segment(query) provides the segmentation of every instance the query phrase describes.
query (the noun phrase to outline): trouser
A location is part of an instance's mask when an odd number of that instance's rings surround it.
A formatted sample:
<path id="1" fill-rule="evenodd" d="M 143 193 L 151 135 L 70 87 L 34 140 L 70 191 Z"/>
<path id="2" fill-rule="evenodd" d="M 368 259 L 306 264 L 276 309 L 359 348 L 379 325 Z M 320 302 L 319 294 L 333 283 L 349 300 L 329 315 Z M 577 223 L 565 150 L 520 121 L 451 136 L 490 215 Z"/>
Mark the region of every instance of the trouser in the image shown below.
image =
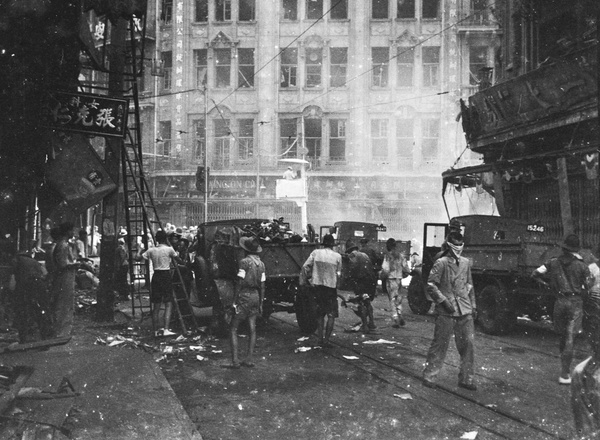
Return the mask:
<path id="1" fill-rule="evenodd" d="M 402 292 L 401 279 L 395 278 L 388 278 L 386 281 L 387 292 L 390 305 L 392 312 L 392 316 L 395 320 L 397 317 L 402 315 Z"/>
<path id="2" fill-rule="evenodd" d="M 560 337 L 559 346 L 561 361 L 561 376 L 566 377 L 570 376 L 570 370 L 573 357 L 574 342 L 577 323 L 581 320 L 583 311 L 582 309 L 583 299 L 579 296 L 573 296 L 567 297 L 559 295 L 555 303 L 553 317 L 555 331 L 559 333 Z"/>
<path id="3" fill-rule="evenodd" d="M 128 279 L 129 265 L 122 265 L 117 268 L 115 279 L 115 287 L 120 297 L 127 297 L 129 294 L 129 288 Z"/>
<path id="4" fill-rule="evenodd" d="M 74 302 L 74 289 L 76 270 L 69 268 L 61 271 L 55 278 L 52 287 L 53 291 L 54 305 L 55 337 L 62 337 L 71 336 L 73 324 Z"/>
<path id="5" fill-rule="evenodd" d="M 576 431 L 579 438 L 597 438 L 593 435 L 598 433 L 600 429 L 600 400 L 598 397 L 600 394 L 600 359 L 593 356 L 578 364 L 574 369 L 572 378 L 571 395 L 571 401 Z"/>
<path id="6" fill-rule="evenodd" d="M 473 383 L 474 368 L 474 324 L 471 314 L 457 317 L 442 315 L 438 315 L 436 319 L 433 339 L 427 355 L 427 360 L 423 375 L 425 380 L 433 381 L 440 371 L 444 362 L 452 335 L 454 335 L 456 346 L 460 356 L 459 383 L 469 384 Z"/>

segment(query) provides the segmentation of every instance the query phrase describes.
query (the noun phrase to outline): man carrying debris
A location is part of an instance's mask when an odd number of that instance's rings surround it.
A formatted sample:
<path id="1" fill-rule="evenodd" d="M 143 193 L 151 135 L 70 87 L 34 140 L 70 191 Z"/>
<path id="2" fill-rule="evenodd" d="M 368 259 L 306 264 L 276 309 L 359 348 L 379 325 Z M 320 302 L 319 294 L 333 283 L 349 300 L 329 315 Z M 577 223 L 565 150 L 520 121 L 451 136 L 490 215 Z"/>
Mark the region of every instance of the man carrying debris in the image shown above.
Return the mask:
<path id="1" fill-rule="evenodd" d="M 230 330 L 230 339 L 232 354 L 232 363 L 231 368 L 254 367 L 253 357 L 256 341 L 256 317 L 262 313 L 262 305 L 264 297 L 266 276 L 264 264 L 258 255 L 262 250 L 257 238 L 253 237 L 240 237 L 239 246 L 245 251 L 246 255 L 239 263 L 239 269 L 234 289 L 233 305 L 235 313 L 232 318 Z M 238 349 L 238 327 L 243 321 L 247 321 L 250 332 L 247 355 L 244 361 L 239 362 Z"/>
<path id="2" fill-rule="evenodd" d="M 459 232 L 453 231 L 447 235 L 448 252 L 436 261 L 429 275 L 427 289 L 436 306 L 437 314 L 432 342 L 428 352 L 423 377 L 423 385 L 432 388 L 436 386 L 434 381 L 443 365 L 452 335 L 454 335 L 457 348 L 460 355 L 459 387 L 473 391 L 477 389 L 474 379 L 474 318 L 476 314 L 476 305 L 471 272 L 471 261 L 461 255 L 464 246 L 463 237 Z"/>
<path id="3" fill-rule="evenodd" d="M 331 347 L 330 340 L 334 325 L 335 320 L 339 315 L 337 297 L 339 296 L 337 292 L 337 284 L 342 268 L 342 259 L 341 255 L 332 249 L 335 244 L 335 240 L 331 234 L 326 234 L 323 238 L 322 244 L 323 248 L 314 250 L 310 255 L 302 267 L 301 280 L 301 285 L 309 285 L 312 290 L 310 297 L 314 300 L 317 317 L 317 330 L 318 344 L 323 347 Z M 325 316 L 327 316 L 327 321 L 325 330 Z"/>
<path id="4" fill-rule="evenodd" d="M 376 328 L 374 322 L 372 302 L 375 297 L 375 293 L 377 285 L 377 275 L 373 269 L 372 262 L 367 254 L 358 250 L 358 246 L 349 239 L 346 244 L 346 252 L 348 256 L 349 264 L 349 275 L 353 285 L 354 292 L 356 296 L 354 300 L 357 302 L 359 314 L 361 319 L 361 331 L 368 334 L 372 329 Z"/>
<path id="5" fill-rule="evenodd" d="M 402 287 L 401 283 L 403 278 L 408 277 L 410 270 L 407 262 L 402 254 L 397 248 L 396 240 L 391 238 L 386 241 L 386 247 L 387 251 L 385 255 L 380 274 L 380 278 L 386 283 L 386 288 L 390 305 L 392 310 L 393 327 L 398 328 L 406 324 L 402 316 L 402 297 L 401 293 Z"/>

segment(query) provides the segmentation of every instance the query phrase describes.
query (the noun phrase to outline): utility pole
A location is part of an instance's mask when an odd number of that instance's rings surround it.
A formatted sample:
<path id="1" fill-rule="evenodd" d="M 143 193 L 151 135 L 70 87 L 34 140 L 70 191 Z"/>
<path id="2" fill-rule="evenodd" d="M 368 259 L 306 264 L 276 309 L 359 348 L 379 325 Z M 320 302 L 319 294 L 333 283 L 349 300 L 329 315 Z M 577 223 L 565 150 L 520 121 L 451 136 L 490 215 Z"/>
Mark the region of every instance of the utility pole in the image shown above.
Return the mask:
<path id="1" fill-rule="evenodd" d="M 102 236 L 100 251 L 100 271 L 99 278 L 100 282 L 97 295 L 96 321 L 107 322 L 114 320 L 114 283 L 116 243 L 119 225 L 119 189 L 106 196 L 103 201 L 104 206 L 101 226 Z M 119 16 L 113 22 L 109 55 L 109 64 L 110 68 L 109 75 L 108 94 L 112 97 L 123 97 L 125 59 L 126 51 L 127 21 Z M 118 184 L 117 188 L 121 188 L 121 152 L 124 147 L 124 138 L 110 138 L 106 137 L 105 164 L 107 171 Z"/>

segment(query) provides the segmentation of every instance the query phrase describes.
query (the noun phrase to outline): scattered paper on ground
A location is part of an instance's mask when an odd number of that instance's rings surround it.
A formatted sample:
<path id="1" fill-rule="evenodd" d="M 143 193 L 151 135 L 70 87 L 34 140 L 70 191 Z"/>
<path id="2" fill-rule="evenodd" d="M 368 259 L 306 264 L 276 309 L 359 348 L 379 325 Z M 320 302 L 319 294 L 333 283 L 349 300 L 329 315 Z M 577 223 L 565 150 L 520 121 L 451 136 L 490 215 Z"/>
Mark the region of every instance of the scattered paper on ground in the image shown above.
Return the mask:
<path id="1" fill-rule="evenodd" d="M 346 359 L 353 360 L 357 360 L 360 358 L 356 356 L 350 356 L 344 355 L 342 356 Z"/>
<path id="2" fill-rule="evenodd" d="M 462 439 L 471 440 L 475 440 L 477 436 L 477 431 L 473 431 L 469 432 L 465 432 L 460 438 Z"/>
<path id="3" fill-rule="evenodd" d="M 295 351 L 295 353 L 302 352 L 306 352 L 312 349 L 311 348 L 311 347 L 300 346 L 302 347 L 298 347 Z"/>
<path id="4" fill-rule="evenodd" d="M 374 341 L 373 340 L 363 341 L 363 344 L 396 344 L 399 342 L 383 339 L 379 339 Z"/>
<path id="5" fill-rule="evenodd" d="M 308 340 L 310 338 L 307 336 L 303 337 L 300 338 L 296 340 L 298 341 L 301 342 Z"/>
<path id="6" fill-rule="evenodd" d="M 412 395 L 408 393 L 404 393 L 400 394 L 395 394 L 392 396 L 399 398 L 403 400 L 412 400 Z"/>

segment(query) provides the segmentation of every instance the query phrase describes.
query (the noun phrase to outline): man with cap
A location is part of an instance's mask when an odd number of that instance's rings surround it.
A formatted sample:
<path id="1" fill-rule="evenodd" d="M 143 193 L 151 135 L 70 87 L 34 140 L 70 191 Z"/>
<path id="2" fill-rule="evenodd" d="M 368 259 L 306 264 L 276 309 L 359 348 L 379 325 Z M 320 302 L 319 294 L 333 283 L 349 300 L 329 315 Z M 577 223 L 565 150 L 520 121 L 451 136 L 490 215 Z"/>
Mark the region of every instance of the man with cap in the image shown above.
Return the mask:
<path id="1" fill-rule="evenodd" d="M 330 337 L 333 331 L 335 319 L 339 316 L 337 297 L 339 296 L 337 292 L 337 284 L 342 268 L 342 260 L 341 255 L 333 250 L 336 241 L 330 233 L 323 236 L 322 249 L 317 249 L 312 252 L 302 267 L 300 285 L 309 284 L 312 288 L 312 293 L 311 297 L 314 299 L 318 322 L 317 332 L 318 340 L 318 344 L 323 347 L 330 347 Z M 325 328 L 325 316 L 327 316 L 327 322 Z"/>
<path id="2" fill-rule="evenodd" d="M 346 252 L 349 262 L 349 272 L 350 278 L 353 282 L 354 292 L 356 296 L 355 300 L 358 304 L 358 309 L 362 324 L 360 329 L 364 333 L 368 333 L 376 327 L 374 323 L 372 302 L 374 298 L 377 284 L 377 274 L 373 269 L 373 265 L 371 260 L 367 254 L 359 250 L 358 245 L 349 239 L 346 243 Z"/>
<path id="3" fill-rule="evenodd" d="M 423 385 L 430 387 L 436 386 L 434 381 L 443 366 L 451 338 L 454 334 L 456 346 L 460 356 L 459 387 L 473 391 L 477 389 L 474 379 L 474 316 L 476 312 L 476 304 L 471 271 L 471 260 L 461 256 L 464 244 L 463 237 L 460 232 L 452 231 L 447 237 L 448 252 L 443 256 L 435 261 L 428 278 L 427 289 L 436 306 L 436 316 L 433 339 L 428 352 L 423 377 Z"/>
<path id="4" fill-rule="evenodd" d="M 410 271 L 408 264 L 401 252 L 397 249 L 396 240 L 393 238 L 389 238 L 386 243 L 386 247 L 387 251 L 385 255 L 380 274 L 380 278 L 385 282 L 389 300 L 392 311 L 393 327 L 398 328 L 406 324 L 402 316 L 402 306 L 401 283 L 402 279 L 408 276 Z"/>
<path id="5" fill-rule="evenodd" d="M 230 339 L 232 354 L 232 368 L 237 368 L 241 366 L 250 367 L 255 366 L 252 360 L 256 341 L 256 317 L 262 313 L 262 305 L 264 297 L 266 276 L 264 264 L 258 255 L 262 249 L 256 237 L 240 237 L 239 246 L 245 251 L 246 255 L 239 263 L 239 270 L 234 288 L 233 307 L 235 313 L 232 318 L 230 330 Z M 238 326 L 247 319 L 250 332 L 247 357 L 240 363 L 238 353 Z"/>
<path id="6" fill-rule="evenodd" d="M 286 180 L 293 180 L 296 178 L 296 174 L 291 166 L 288 166 L 286 171 L 284 172 L 283 177 Z"/>
<path id="7" fill-rule="evenodd" d="M 582 317 L 583 295 L 593 282 L 593 278 L 588 267 L 579 253 L 580 247 L 579 237 L 574 234 L 568 234 L 562 242 L 562 252 L 560 256 L 551 259 L 533 271 L 532 276 L 534 280 L 551 289 L 556 296 L 556 300 L 554 305 L 553 318 L 554 328 L 560 336 L 559 347 L 561 359 L 561 373 L 558 380 L 560 384 L 571 385 L 571 366 L 573 355 L 574 338 L 576 333 L 576 323 L 580 322 Z M 547 275 L 548 281 L 543 279 Z"/>

